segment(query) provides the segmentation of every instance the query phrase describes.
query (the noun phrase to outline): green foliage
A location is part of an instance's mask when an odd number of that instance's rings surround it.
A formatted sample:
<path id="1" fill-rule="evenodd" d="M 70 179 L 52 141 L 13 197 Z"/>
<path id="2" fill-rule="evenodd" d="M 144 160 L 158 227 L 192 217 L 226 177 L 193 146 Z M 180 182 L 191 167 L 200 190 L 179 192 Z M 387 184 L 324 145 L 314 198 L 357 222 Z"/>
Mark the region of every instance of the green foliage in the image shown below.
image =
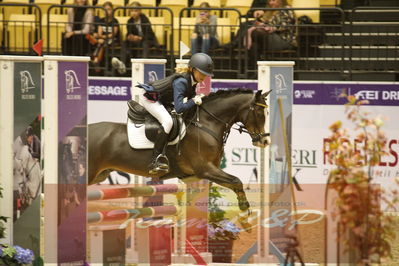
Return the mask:
<path id="1" fill-rule="evenodd" d="M 209 205 L 208 209 L 209 213 L 209 222 L 212 223 L 216 223 L 221 221 L 224 219 L 225 211 L 221 209 L 217 203 L 218 200 L 224 196 L 219 192 L 219 187 L 215 186 L 211 186 L 209 192 Z"/>
<path id="2" fill-rule="evenodd" d="M 211 186 L 209 192 L 209 202 L 208 209 L 209 213 L 208 224 L 208 237 L 211 239 L 215 239 L 219 240 L 226 239 L 235 240 L 239 238 L 240 229 L 232 222 L 225 218 L 225 211 L 221 209 L 217 203 L 217 201 L 223 197 L 223 195 L 220 191 L 220 187 L 215 186 Z"/>
<path id="3" fill-rule="evenodd" d="M 6 223 L 8 218 L 4 216 L 0 216 L 0 239 L 5 237 L 5 228 L 4 223 Z M 3 189 L 0 185 L 0 199 L 3 198 L 3 194 L 2 193 Z"/>
<path id="4" fill-rule="evenodd" d="M 359 255 L 357 263 L 362 264 L 379 263 L 381 258 L 391 256 L 391 249 L 390 244 L 395 237 L 394 220 L 392 216 L 385 214 L 381 207 L 381 203 L 385 204 L 389 211 L 395 211 L 399 201 L 397 190 L 393 190 L 389 193 L 385 192 L 378 184 L 373 183 L 372 169 L 378 165 L 382 156 L 386 155 L 386 137 L 382 129 L 383 121 L 380 117 L 370 118 L 369 114 L 360 110 L 360 106 L 367 103 L 367 101 L 359 101 L 353 96 L 347 96 L 346 114 L 348 119 L 354 126 L 354 134 L 349 135 L 349 130 L 342 128 L 342 122 L 338 121 L 330 126 L 331 134 L 328 147 L 329 159 L 335 166 L 330 172 L 328 183 L 328 188 L 336 191 L 337 195 L 336 206 L 333 216 L 337 218 L 338 232 L 341 236 L 349 235 L 344 241 L 346 245 L 345 250 L 350 250 Z M 355 141 L 350 140 L 355 136 Z"/>

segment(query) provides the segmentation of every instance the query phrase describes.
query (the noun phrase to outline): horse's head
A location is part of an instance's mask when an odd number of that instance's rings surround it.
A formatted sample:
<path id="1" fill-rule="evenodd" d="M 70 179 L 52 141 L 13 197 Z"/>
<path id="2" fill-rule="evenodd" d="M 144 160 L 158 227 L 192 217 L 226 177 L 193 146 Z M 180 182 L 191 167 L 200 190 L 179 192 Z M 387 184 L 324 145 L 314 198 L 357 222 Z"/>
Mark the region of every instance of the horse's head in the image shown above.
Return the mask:
<path id="1" fill-rule="evenodd" d="M 269 134 L 265 134 L 265 123 L 266 117 L 265 113 L 267 106 L 266 99 L 268 95 L 271 91 L 262 94 L 259 90 L 254 96 L 245 112 L 243 112 L 242 122 L 248 133 L 251 136 L 253 145 L 258 147 L 265 148 L 269 143 Z"/>

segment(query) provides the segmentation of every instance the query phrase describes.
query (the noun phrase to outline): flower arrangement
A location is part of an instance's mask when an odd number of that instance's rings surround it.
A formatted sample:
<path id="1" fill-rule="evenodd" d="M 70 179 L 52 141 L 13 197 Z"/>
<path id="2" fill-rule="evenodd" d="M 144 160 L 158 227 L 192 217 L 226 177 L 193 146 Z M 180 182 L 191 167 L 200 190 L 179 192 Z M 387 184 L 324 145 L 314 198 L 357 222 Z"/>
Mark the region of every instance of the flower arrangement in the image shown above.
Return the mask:
<path id="1" fill-rule="evenodd" d="M 17 266 L 21 265 L 30 264 L 34 260 L 34 256 L 33 251 L 28 249 L 24 249 L 17 245 L 13 246 L 6 245 L 5 243 L 0 246 L 0 265 L 4 265 Z M 5 237 L 5 228 L 4 223 L 7 222 L 8 217 L 0 216 L 0 239 Z M 0 185 L 0 198 L 3 198 L 2 191 L 3 189 Z"/>
<path id="2" fill-rule="evenodd" d="M 1 245 L 0 248 L 0 264 L 3 265 L 23 265 L 30 264 L 34 259 L 34 255 L 32 250 L 28 249 L 24 249 L 17 245 L 13 246 L 5 245 Z"/>
<path id="3" fill-rule="evenodd" d="M 209 214 L 210 212 L 209 218 L 208 225 L 209 223 L 208 230 L 208 238 L 218 240 L 235 240 L 239 238 L 239 234 L 241 230 L 240 228 L 226 218 L 224 217 L 225 211 L 221 209 L 217 203 L 217 200 L 223 197 L 219 190 L 221 188 L 216 186 L 211 186 L 209 194 Z"/>
<path id="4" fill-rule="evenodd" d="M 347 129 L 342 127 L 342 122 L 338 121 L 330 126 L 331 135 L 329 139 L 329 159 L 335 166 L 330 173 L 327 187 L 337 192 L 336 208 L 333 214 L 338 218 L 338 234 L 350 236 L 342 239 L 345 245 L 344 250 L 357 254 L 353 262 L 365 265 L 380 262 L 381 258 L 392 256 L 390 243 L 395 237 L 394 217 L 385 214 L 381 207 L 381 203 L 385 204 L 387 210 L 396 211 L 399 202 L 398 191 L 394 189 L 389 193 L 385 192 L 381 187 L 373 182 L 374 175 L 372 169 L 380 164 L 381 157 L 387 154 L 387 139 L 382 129 L 383 121 L 380 117 L 370 118 L 368 113 L 361 111 L 360 106 L 369 102 L 359 101 L 353 96 L 342 95 L 348 99 L 346 106 L 346 114 L 348 119 L 354 126 L 355 142 L 349 141 L 351 137 Z"/>

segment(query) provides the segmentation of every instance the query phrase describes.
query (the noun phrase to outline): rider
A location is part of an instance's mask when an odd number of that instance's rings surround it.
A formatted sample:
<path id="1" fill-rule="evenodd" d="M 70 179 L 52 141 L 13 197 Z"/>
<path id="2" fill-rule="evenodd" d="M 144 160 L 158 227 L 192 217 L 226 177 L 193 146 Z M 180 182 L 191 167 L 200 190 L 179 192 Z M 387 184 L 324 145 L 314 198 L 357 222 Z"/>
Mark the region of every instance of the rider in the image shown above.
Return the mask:
<path id="1" fill-rule="evenodd" d="M 33 129 L 30 125 L 26 129 L 26 141 L 30 152 L 33 158 L 40 160 L 41 148 L 41 143 L 39 138 L 34 134 Z"/>
<path id="2" fill-rule="evenodd" d="M 154 144 L 153 156 L 149 168 L 149 174 L 167 173 L 169 170 L 169 164 L 159 161 L 160 155 L 164 156 L 164 152 L 168 142 L 168 137 L 173 125 L 173 121 L 171 116 L 168 112 L 165 107 L 174 107 L 178 114 L 182 113 L 195 105 L 201 105 L 203 95 L 196 95 L 196 85 L 204 80 L 208 76 L 213 76 L 213 61 L 207 54 L 201 53 L 196 53 L 191 58 L 189 62 L 188 67 L 178 71 L 174 74 L 161 80 L 155 81 L 148 84 L 140 84 L 136 86 L 145 90 L 140 96 L 140 104 L 152 115 L 159 121 L 161 125 L 159 133 Z M 187 101 L 183 100 L 187 97 Z"/>

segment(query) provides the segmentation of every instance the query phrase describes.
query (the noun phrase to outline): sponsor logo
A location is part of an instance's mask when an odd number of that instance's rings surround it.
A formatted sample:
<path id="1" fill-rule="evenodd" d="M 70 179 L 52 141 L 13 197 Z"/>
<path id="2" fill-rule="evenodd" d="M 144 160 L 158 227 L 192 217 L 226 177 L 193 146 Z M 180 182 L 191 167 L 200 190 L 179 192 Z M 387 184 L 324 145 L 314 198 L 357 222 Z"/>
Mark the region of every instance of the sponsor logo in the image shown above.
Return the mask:
<path id="1" fill-rule="evenodd" d="M 377 100 L 379 99 L 378 94 L 380 92 L 373 90 L 362 90 L 355 93 L 355 97 L 360 100 Z"/>
<path id="2" fill-rule="evenodd" d="M 66 94 L 66 99 L 69 100 L 79 100 L 81 99 L 81 95 L 77 94 L 73 94 L 75 91 L 76 90 L 81 88 L 81 85 L 74 70 L 67 70 L 64 72 L 65 76 L 65 85 L 67 96 Z"/>
<path id="3" fill-rule="evenodd" d="M 28 94 L 29 91 L 35 88 L 35 85 L 32 76 L 30 72 L 26 70 L 22 71 L 20 71 L 20 77 L 21 93 L 21 97 L 23 100 L 27 100 L 36 99 L 36 95 L 32 94 Z"/>
<path id="4" fill-rule="evenodd" d="M 384 100 L 382 101 L 388 100 L 386 101 L 395 100 L 399 100 L 399 91 L 393 89 L 391 90 L 360 90 L 353 94 L 358 100 L 366 100 L 373 101 Z M 351 88 L 334 88 L 334 90 L 330 91 L 331 98 L 334 98 L 337 102 L 341 97 L 342 99 L 344 94 L 348 95 L 352 95 Z M 296 99 L 297 98 L 297 94 L 295 94 Z"/>
<path id="5" fill-rule="evenodd" d="M 316 150 L 295 149 L 294 150 L 293 148 L 292 155 L 292 163 L 294 167 L 305 168 L 317 168 L 316 155 L 317 155 Z"/>
<path id="6" fill-rule="evenodd" d="M 275 74 L 274 79 L 276 91 L 277 94 L 281 94 L 285 91 L 288 90 L 286 81 L 283 74 L 279 73 L 281 74 Z"/>
<path id="7" fill-rule="evenodd" d="M 294 97 L 298 99 L 302 98 L 305 99 L 313 99 L 316 92 L 314 91 L 316 90 L 296 90 L 294 93 Z"/>
<path id="8" fill-rule="evenodd" d="M 335 99 L 337 102 L 341 99 L 343 98 L 343 94 L 351 95 L 350 94 L 350 89 L 344 88 L 334 88 L 334 90 L 330 91 L 331 98 Z"/>
<path id="9" fill-rule="evenodd" d="M 247 165 L 256 166 L 257 164 L 257 148 L 256 148 L 236 147 L 232 149 L 231 162 L 232 165 Z"/>
<path id="10" fill-rule="evenodd" d="M 153 82 L 159 79 L 158 78 L 156 71 L 149 71 L 148 74 L 148 80 L 149 82 Z"/>
<path id="11" fill-rule="evenodd" d="M 103 85 L 101 86 L 97 85 L 95 86 L 89 86 L 89 95 L 101 95 L 120 96 L 128 96 L 128 87 L 126 86 L 107 86 Z"/>

